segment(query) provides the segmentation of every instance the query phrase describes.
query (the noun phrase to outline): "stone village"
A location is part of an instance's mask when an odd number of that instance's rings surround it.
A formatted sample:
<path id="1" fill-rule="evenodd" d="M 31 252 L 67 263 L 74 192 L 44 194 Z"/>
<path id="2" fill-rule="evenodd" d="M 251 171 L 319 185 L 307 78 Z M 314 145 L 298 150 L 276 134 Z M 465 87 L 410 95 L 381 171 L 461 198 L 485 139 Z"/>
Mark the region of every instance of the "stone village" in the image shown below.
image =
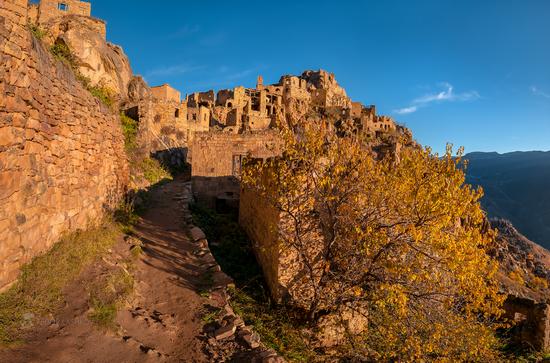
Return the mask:
<path id="1" fill-rule="evenodd" d="M 397 136 L 405 135 L 412 139 L 409 131 L 387 116 L 378 115 L 374 105 L 366 106 L 351 100 L 332 74 L 323 70 L 305 71 L 300 75 L 283 75 L 276 84 L 265 84 L 259 75 L 255 88 L 238 87 L 216 91 L 197 92 L 182 97 L 179 91 L 167 84 L 151 87 L 139 76 L 133 75 L 128 60 L 120 47 L 106 42 L 106 23 L 91 16 L 91 3 L 77 0 L 45 0 L 27 6 L 27 0 L 7 0 L 7 7 L 19 12 L 20 17 L 12 21 L 20 26 L 29 22 L 51 29 L 50 43 L 61 42 L 69 46 L 81 61 L 79 71 L 93 82 L 110 87 L 116 93 L 121 111 L 139 123 L 140 142 L 147 152 L 169 163 L 191 166 L 192 191 L 197 202 L 219 210 L 239 209 L 239 221 L 253 242 L 257 257 L 274 298 L 278 300 L 295 271 L 287 261 L 292 258 L 273 247 L 277 243 L 267 225 L 278 223 L 277 217 L 261 211 L 261 203 L 246 193 L 241 194 L 239 175 L 243 157 L 268 158 L 276 155 L 277 136 L 274 130 L 279 124 L 321 115 L 334 120 L 347 132 L 371 140 L 373 152 L 398 154 L 401 147 Z M 0 248 L 1 267 L 0 287 L 13 281 L 20 266 L 52 244 L 63 231 L 63 224 L 69 224 L 72 229 L 81 228 L 109 202 L 108 189 L 121 191 L 127 177 L 127 170 L 117 158 L 122 154 L 122 142 L 113 130 L 118 121 L 105 110 L 87 115 L 87 101 L 82 101 L 76 110 L 56 109 L 56 104 L 63 105 L 63 92 L 52 93 L 50 102 L 44 98 L 52 88 L 74 94 L 75 80 L 63 73 L 67 85 L 53 84 L 45 78 L 56 78 L 42 65 L 24 63 L 33 50 L 24 49 L 20 38 L 12 34 L 6 46 L 0 49 L 2 59 L 9 59 L 0 66 L 2 78 L 13 69 L 11 85 L 0 81 L 0 91 L 12 96 L 0 101 L 0 116 L 10 114 L 12 125 L 22 116 L 40 123 L 49 122 L 50 126 L 21 126 L 21 133 L 46 133 L 45 142 L 27 141 L 33 145 L 29 154 L 10 153 L 5 159 L 10 180 L 0 194 L 6 207 L 0 213 L 0 237 L 5 245 Z M 523 337 L 539 349 L 550 348 L 550 308 L 546 303 L 513 297 L 508 304 L 508 315 L 524 324 Z M 65 169 L 55 161 L 56 150 L 70 150 L 81 162 Z M 69 179 L 75 190 L 85 189 L 104 197 L 98 198 L 64 191 L 62 186 Z M 40 191 L 26 192 L 23 175 L 32 175 Z M 44 166 L 38 165 L 36 154 L 47 149 L 53 161 Z M 71 125 L 77 117 L 86 119 L 87 124 Z M 82 173 L 89 173 L 90 180 L 78 180 Z M 31 206 L 24 215 L 17 212 L 23 206 Z M 78 139 L 71 140 L 71 134 L 80 129 Z M 68 134 L 63 138 L 51 135 L 57 132 Z M 23 159 L 29 160 L 18 167 L 13 166 Z M 40 235 L 46 243 L 39 247 Z"/>

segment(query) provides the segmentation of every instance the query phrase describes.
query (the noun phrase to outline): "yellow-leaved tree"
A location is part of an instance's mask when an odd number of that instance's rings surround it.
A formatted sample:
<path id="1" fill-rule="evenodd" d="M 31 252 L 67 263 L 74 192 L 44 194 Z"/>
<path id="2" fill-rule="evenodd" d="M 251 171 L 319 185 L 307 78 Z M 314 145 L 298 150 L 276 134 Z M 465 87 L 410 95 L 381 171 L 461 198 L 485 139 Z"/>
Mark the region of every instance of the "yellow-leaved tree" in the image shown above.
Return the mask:
<path id="1" fill-rule="evenodd" d="M 465 183 L 460 152 L 454 158 L 450 146 L 442 157 L 432 154 L 429 149 L 403 148 L 398 158 L 389 156 L 379 160 L 363 145 L 353 137 L 339 137 L 322 123 L 306 123 L 292 129 L 286 128 L 280 132 L 284 145 L 282 156 L 264 161 L 250 161 L 244 164 L 242 179 L 244 187 L 253 190 L 279 211 L 281 220 L 276 232 L 282 248 L 294 251 L 301 269 L 302 305 L 307 306 L 307 317 L 312 324 L 328 314 L 339 311 L 344 307 L 362 315 L 367 322 L 359 334 L 349 334 L 347 356 L 368 360 L 424 360 L 453 361 L 462 360 L 483 361 L 496 358 L 498 342 L 494 334 L 503 299 L 499 294 L 495 278 L 497 265 L 485 252 L 494 239 L 494 232 L 486 227 L 484 215 L 479 204 L 482 192 Z"/>

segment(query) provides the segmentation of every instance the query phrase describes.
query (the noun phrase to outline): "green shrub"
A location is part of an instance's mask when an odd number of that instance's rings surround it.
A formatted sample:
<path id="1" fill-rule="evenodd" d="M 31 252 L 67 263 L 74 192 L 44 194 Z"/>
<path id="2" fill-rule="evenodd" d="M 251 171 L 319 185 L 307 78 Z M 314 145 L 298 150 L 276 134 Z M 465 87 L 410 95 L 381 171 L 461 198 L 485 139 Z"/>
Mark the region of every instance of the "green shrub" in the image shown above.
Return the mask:
<path id="1" fill-rule="evenodd" d="M 104 304 L 99 300 L 93 300 L 91 304 L 93 311 L 89 315 L 89 319 L 97 325 L 102 328 L 107 329 L 113 329 L 116 327 L 115 320 L 117 312 L 117 308 L 116 304 L 112 303 L 108 304 Z"/>
<path id="2" fill-rule="evenodd" d="M 138 214 L 136 213 L 132 200 L 124 199 L 119 205 L 117 209 L 114 212 L 114 220 L 119 223 L 121 227 L 132 227 L 138 222 L 139 218 Z M 125 234 L 131 234 L 130 232 Z"/>
<path id="3" fill-rule="evenodd" d="M 220 314 L 221 309 L 217 308 L 206 308 L 202 313 L 202 315 L 201 320 L 206 324 L 211 324 L 215 322 L 219 316 Z"/>
<path id="4" fill-rule="evenodd" d="M 137 245 L 135 247 L 134 245 L 132 249 L 131 250 L 132 256 L 135 258 L 137 258 L 143 254 L 143 250 L 141 246 Z"/>
<path id="5" fill-rule="evenodd" d="M 51 46 L 50 51 L 55 58 L 60 61 L 64 63 L 73 69 L 76 69 L 76 64 L 73 56 L 68 46 L 63 42 L 57 42 Z"/>
<path id="6" fill-rule="evenodd" d="M 48 33 L 48 31 L 41 28 L 36 24 L 29 23 L 28 26 L 28 27 L 31 32 L 37 39 L 42 40 Z"/>
<path id="7" fill-rule="evenodd" d="M 165 179 L 172 179 L 170 174 L 161 164 L 158 160 L 148 157 L 140 161 L 138 166 L 142 173 L 145 179 L 152 184 L 155 184 Z"/>
<path id="8" fill-rule="evenodd" d="M 94 86 L 90 86 L 86 87 L 89 92 L 95 97 L 101 101 L 102 103 L 110 108 L 112 108 L 116 102 L 115 97 L 115 93 L 109 88 L 104 86 L 98 85 Z"/>
<path id="9" fill-rule="evenodd" d="M 137 143 L 138 123 L 137 121 L 127 116 L 121 111 L 120 117 L 122 128 L 123 133 L 125 141 L 125 148 L 127 153 L 132 152 L 138 147 Z"/>
<path id="10" fill-rule="evenodd" d="M 90 79 L 79 72 L 77 63 L 69 47 L 63 41 L 58 41 L 53 45 L 51 46 L 50 51 L 55 58 L 70 67 L 73 71 L 77 80 L 95 97 L 101 101 L 105 105 L 112 109 L 116 101 L 114 92 L 109 88 L 103 85 L 92 85 Z"/>

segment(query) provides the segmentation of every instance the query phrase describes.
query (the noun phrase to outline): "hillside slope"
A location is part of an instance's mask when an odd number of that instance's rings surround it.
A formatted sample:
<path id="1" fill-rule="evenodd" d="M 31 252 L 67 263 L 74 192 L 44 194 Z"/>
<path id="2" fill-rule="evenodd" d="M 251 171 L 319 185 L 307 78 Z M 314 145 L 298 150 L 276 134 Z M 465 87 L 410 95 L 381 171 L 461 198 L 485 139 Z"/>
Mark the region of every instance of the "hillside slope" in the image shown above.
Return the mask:
<path id="1" fill-rule="evenodd" d="M 527 297 L 539 301 L 548 301 L 550 296 L 550 292 L 548 284 L 550 280 L 550 251 L 531 241 L 517 231 L 511 223 L 503 219 L 492 219 L 490 227 L 498 229 L 498 234 L 495 246 L 489 253 L 498 260 L 500 265 L 498 277 L 503 289 L 507 292 L 515 296 Z"/>
<path id="2" fill-rule="evenodd" d="M 546 248 L 550 248 L 550 188 L 548 187 L 550 179 L 550 152 L 531 151 L 533 152 L 515 152 L 503 154 L 478 152 L 467 154 L 465 158 L 469 160 L 467 171 L 467 180 L 470 184 L 483 186 L 485 194 L 482 200 L 482 205 L 491 217 L 503 218 L 511 221 L 516 228 L 528 238 Z"/>

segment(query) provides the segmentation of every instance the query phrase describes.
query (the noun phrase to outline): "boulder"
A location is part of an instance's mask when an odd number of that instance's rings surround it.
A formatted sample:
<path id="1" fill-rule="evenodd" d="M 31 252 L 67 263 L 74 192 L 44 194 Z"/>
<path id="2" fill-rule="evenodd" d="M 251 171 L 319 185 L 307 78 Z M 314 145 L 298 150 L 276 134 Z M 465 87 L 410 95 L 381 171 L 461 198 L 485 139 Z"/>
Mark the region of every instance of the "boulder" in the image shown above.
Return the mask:
<path id="1" fill-rule="evenodd" d="M 130 81 L 128 85 L 128 100 L 132 102 L 137 102 L 141 100 L 148 99 L 151 97 L 151 92 L 149 87 L 141 76 L 134 76 Z"/>
<path id="2" fill-rule="evenodd" d="M 346 334 L 357 335 L 366 331 L 368 324 L 368 320 L 365 313 L 362 313 L 354 309 L 348 307 L 344 307 L 337 311 L 320 318 L 317 324 L 317 333 L 315 336 L 317 345 L 325 348 L 338 346 L 346 343 Z"/>
<path id="3" fill-rule="evenodd" d="M 260 338 L 258 334 L 254 332 L 253 332 L 249 329 L 242 329 L 239 333 L 239 337 L 244 343 L 247 347 L 251 349 L 255 349 L 259 347 L 260 345 Z"/>

